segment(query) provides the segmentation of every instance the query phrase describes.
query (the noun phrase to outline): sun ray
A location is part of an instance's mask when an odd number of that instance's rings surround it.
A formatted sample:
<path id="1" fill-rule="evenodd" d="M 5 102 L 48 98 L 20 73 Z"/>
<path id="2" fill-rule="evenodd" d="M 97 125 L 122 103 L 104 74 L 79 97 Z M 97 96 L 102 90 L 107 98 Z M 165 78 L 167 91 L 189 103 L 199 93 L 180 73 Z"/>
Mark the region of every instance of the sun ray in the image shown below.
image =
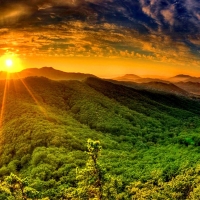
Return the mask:
<path id="1" fill-rule="evenodd" d="M 41 106 L 40 103 L 31 90 L 22 78 L 20 78 L 18 72 L 17 74 L 19 79 L 22 83 L 30 95 L 34 101 L 38 106 L 40 111 L 43 113 L 46 118 L 48 118 L 47 112 L 44 107 Z"/>
<path id="2" fill-rule="evenodd" d="M 11 75 L 10 73 L 5 73 L 7 74 L 6 76 L 4 88 L 2 102 L 0 114 L 0 128 L 2 127 L 4 118 L 6 101 L 9 87 Z M 26 89 L 38 107 L 39 109 L 45 117 L 46 118 L 48 119 L 48 115 L 46 110 L 41 104 L 34 94 L 33 92 L 24 80 L 24 79 L 21 78 L 17 72 L 17 74 L 18 78 Z M 0 131 L 2 131 L 1 128 Z"/>
<path id="3" fill-rule="evenodd" d="M 7 90 L 9 86 L 9 79 L 10 81 L 9 73 L 7 73 L 7 77 L 6 77 L 4 89 L 2 102 L 0 116 L 0 129 L 2 127 L 4 114 L 5 110 L 6 98 L 7 94 Z"/>

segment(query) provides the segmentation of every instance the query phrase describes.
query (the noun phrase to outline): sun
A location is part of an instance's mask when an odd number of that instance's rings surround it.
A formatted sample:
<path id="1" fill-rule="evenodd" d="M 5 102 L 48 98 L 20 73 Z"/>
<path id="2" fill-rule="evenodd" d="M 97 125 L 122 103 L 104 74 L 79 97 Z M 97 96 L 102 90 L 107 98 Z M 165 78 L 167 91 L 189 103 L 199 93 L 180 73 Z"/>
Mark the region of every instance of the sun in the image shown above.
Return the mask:
<path id="1" fill-rule="evenodd" d="M 20 72 L 19 71 L 23 70 L 22 62 L 19 56 L 15 54 L 6 54 L 0 57 L 0 72 L 2 71 L 10 73 Z"/>
<path id="2" fill-rule="evenodd" d="M 6 59 L 5 63 L 7 68 L 11 68 L 13 64 L 13 61 L 10 59 Z"/>

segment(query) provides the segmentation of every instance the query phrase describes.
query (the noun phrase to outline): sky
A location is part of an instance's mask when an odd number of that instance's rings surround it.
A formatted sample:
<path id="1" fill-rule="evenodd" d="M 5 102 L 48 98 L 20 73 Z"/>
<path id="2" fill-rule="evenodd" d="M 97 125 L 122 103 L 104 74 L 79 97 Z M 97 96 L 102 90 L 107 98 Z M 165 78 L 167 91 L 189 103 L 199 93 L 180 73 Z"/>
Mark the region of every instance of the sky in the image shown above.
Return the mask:
<path id="1" fill-rule="evenodd" d="M 189 74 L 195 76 L 200 76 L 200 0 L 31 0 L 27 1 L 23 0 L 0 0 L 0 71 L 7 69 L 6 60 L 12 60 L 12 71 L 19 71 L 25 68 L 30 68 L 35 67 L 40 68 L 46 66 L 69 72 L 76 72 L 91 73 L 103 77 L 111 77 L 123 75 L 129 73 L 146 76 L 171 76 L 177 74 Z"/>

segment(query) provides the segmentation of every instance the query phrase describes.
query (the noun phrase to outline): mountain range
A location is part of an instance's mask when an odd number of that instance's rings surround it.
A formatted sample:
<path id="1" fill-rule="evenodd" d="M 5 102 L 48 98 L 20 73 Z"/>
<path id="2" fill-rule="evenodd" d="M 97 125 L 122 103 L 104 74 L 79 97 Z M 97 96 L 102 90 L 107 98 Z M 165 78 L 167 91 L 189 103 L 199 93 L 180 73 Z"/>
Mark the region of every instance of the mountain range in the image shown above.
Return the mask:
<path id="1" fill-rule="evenodd" d="M 95 77 L 95 76 L 91 74 L 77 73 L 69 72 L 65 72 L 58 70 L 55 69 L 51 67 L 45 67 L 41 68 L 28 68 L 23 70 L 19 72 L 11 73 L 9 73 L 9 78 L 14 79 L 24 78 L 26 77 L 35 76 L 42 77 L 40 76 L 46 77 L 53 80 L 82 80 L 88 77 Z M 0 74 L 0 80 L 3 80 L 7 78 L 8 76 L 7 72 L 3 71 L 1 71 Z"/>
<path id="2" fill-rule="evenodd" d="M 200 77 L 195 77 L 188 75 L 180 74 L 173 77 L 163 79 L 144 77 L 146 78 L 143 78 L 137 75 L 133 74 L 125 74 L 125 75 L 118 77 L 110 79 L 110 81 L 123 85 L 135 88 L 142 89 L 158 91 L 160 91 L 177 94 L 178 95 L 194 96 L 198 97 L 200 94 L 199 86 L 200 82 Z M 9 76 L 10 79 L 16 79 L 30 77 L 30 76 L 45 77 L 54 80 L 84 80 L 88 78 L 89 77 L 96 77 L 95 75 L 89 74 L 70 72 L 65 72 L 58 70 L 55 69 L 51 67 L 44 67 L 42 68 L 28 68 L 21 71 L 20 72 L 10 73 Z M 8 76 L 7 72 L 1 71 L 0 74 L 0 80 L 4 80 L 9 77 Z"/>
<path id="3" fill-rule="evenodd" d="M 150 90 L 167 92 L 176 94 L 180 95 L 193 96 L 200 95 L 200 91 L 199 87 L 200 81 L 200 77 L 195 77 L 188 75 L 180 74 L 173 77 L 163 79 L 147 78 L 142 78 L 134 74 L 130 74 L 119 77 L 113 78 L 113 80 L 120 82 L 120 84 L 135 88 L 146 89 L 150 89 Z"/>

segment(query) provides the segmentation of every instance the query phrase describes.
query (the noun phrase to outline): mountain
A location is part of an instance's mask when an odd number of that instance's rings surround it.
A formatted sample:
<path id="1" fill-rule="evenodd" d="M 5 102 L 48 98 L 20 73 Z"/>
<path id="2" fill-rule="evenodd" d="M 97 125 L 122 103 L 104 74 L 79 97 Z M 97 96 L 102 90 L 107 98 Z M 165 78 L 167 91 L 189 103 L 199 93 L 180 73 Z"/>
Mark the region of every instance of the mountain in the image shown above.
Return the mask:
<path id="1" fill-rule="evenodd" d="M 80 169 L 84 168 L 87 158 L 86 147 L 88 138 L 95 140 L 100 140 L 102 147 L 101 156 L 98 162 L 102 166 L 107 177 L 120 179 L 122 187 L 118 188 L 118 192 L 127 193 L 125 189 L 134 181 L 146 181 L 151 179 L 153 173 L 159 171 L 159 179 L 167 183 L 185 170 L 198 165 L 200 158 L 199 152 L 200 100 L 157 91 L 132 88 L 94 77 L 89 77 L 83 81 L 71 80 L 56 81 L 43 77 L 32 76 L 22 79 L 0 80 L 0 102 L 2 102 L 0 117 L 1 132 L 0 145 L 0 178 L 13 172 L 21 177 L 26 177 L 32 187 L 39 191 L 42 198 L 51 196 L 51 199 L 62 199 L 66 194 L 66 189 L 77 186 L 77 180 L 76 175 Z M 0 192 L 0 199 L 7 199 L 2 197 Z M 111 181 L 105 184 L 112 184 Z"/>
<path id="2" fill-rule="evenodd" d="M 44 67 L 42 68 L 28 68 L 21 71 L 20 72 L 12 73 L 9 74 L 10 78 L 18 79 L 19 78 L 23 78 L 31 76 L 41 76 L 54 80 L 83 80 L 88 77 L 95 77 L 95 76 L 91 74 L 77 73 L 64 72 L 59 70 L 57 70 L 51 67 Z M 7 75 L 7 73 L 5 72 L 0 72 L 0 79 L 6 79 Z"/>
<path id="3" fill-rule="evenodd" d="M 136 82 L 140 83 L 144 83 L 155 82 L 168 83 L 170 82 L 165 80 L 154 78 L 139 78 L 141 79 L 137 79 Z"/>
<path id="4" fill-rule="evenodd" d="M 200 95 L 200 82 L 192 82 L 188 81 L 190 82 L 179 82 L 175 83 L 177 86 L 185 90 L 186 91 L 187 91 L 194 94 Z"/>
<path id="5" fill-rule="evenodd" d="M 133 74 L 126 74 L 126 75 L 114 78 L 112 78 L 112 80 L 131 82 L 142 83 L 146 83 L 155 81 L 160 82 L 168 82 L 168 81 L 160 79 L 154 78 L 147 78 L 149 77 L 145 78 L 141 78 L 140 76 Z"/>
<path id="6" fill-rule="evenodd" d="M 169 93 L 177 94 L 178 95 L 182 95 L 186 96 L 189 95 L 189 91 L 187 89 L 187 91 L 183 89 L 182 89 L 174 84 L 170 83 L 157 82 L 155 81 L 156 82 L 151 82 L 140 84 L 143 86 L 147 89 L 149 89 L 157 91 L 161 91 Z"/>
<path id="7" fill-rule="evenodd" d="M 174 77 L 175 78 L 192 78 L 190 77 L 192 76 L 183 74 L 179 74 L 175 76 Z M 172 77 L 172 78 L 173 78 L 173 77 Z"/>
<path id="8" fill-rule="evenodd" d="M 141 77 L 138 76 L 134 74 L 126 74 L 126 75 L 114 78 L 113 79 L 113 80 L 124 81 L 134 81 L 141 78 Z"/>
<path id="9" fill-rule="evenodd" d="M 140 90 L 124 86 L 118 84 L 118 85 L 108 81 L 105 81 L 101 79 L 92 78 L 88 78 L 87 80 L 86 78 L 86 83 L 91 87 L 109 97 L 110 98 L 119 99 L 123 99 L 124 95 L 126 98 L 124 99 L 131 98 L 133 102 L 134 100 L 136 103 L 136 101 L 140 104 L 156 103 L 161 104 L 161 101 L 164 105 L 171 106 L 175 105 L 176 104 L 175 108 L 180 106 L 182 108 L 186 106 L 181 103 L 187 99 L 189 103 L 189 101 L 193 101 L 197 103 L 198 105 L 200 102 L 197 100 L 193 100 L 184 96 L 180 97 L 172 94 L 170 95 L 166 93 L 159 93 L 152 91 L 144 90 Z M 135 110 L 138 107 L 134 107 Z M 128 105 L 130 104 L 126 104 L 126 106 Z"/>
<path id="10" fill-rule="evenodd" d="M 157 81 L 153 81 L 141 83 L 128 81 L 118 81 L 108 80 L 116 84 L 122 85 L 136 89 L 141 90 L 148 90 L 160 92 L 172 93 L 178 95 L 189 96 L 193 96 L 191 95 L 189 90 L 185 90 L 172 83 L 164 81 L 163 82 Z"/>
<path id="11" fill-rule="evenodd" d="M 186 82 L 190 79 L 197 78 L 195 77 L 191 77 L 193 76 L 182 74 L 178 74 L 180 75 L 177 75 L 173 77 L 169 78 L 169 81 L 174 82 L 181 82 L 181 81 L 183 82 L 187 81 Z"/>
<path id="12" fill-rule="evenodd" d="M 132 74 L 126 74 L 126 75 L 109 80 L 110 81 L 114 83 L 119 84 L 141 90 L 152 90 L 160 92 L 172 93 L 177 95 L 190 96 L 194 96 L 199 94 L 199 89 L 198 87 L 200 82 L 200 78 L 189 76 L 191 75 L 180 74 L 165 80 L 152 78 L 142 78 L 136 75 Z"/>
<path id="13" fill-rule="evenodd" d="M 195 82 L 193 83 L 197 82 L 195 83 L 200 83 L 200 77 L 193 77 L 189 78 L 185 81 L 188 82 Z"/>

